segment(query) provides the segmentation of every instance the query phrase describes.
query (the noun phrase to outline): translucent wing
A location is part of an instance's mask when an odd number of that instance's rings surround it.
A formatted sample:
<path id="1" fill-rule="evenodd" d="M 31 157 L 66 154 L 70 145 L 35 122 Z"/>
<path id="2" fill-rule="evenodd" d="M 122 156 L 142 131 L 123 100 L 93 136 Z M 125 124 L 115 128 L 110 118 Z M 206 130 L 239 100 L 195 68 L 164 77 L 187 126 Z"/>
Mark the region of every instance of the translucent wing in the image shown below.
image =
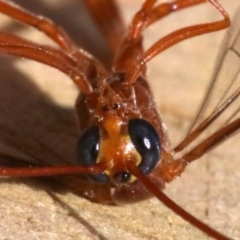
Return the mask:
<path id="1" fill-rule="evenodd" d="M 55 164 L 67 163 L 67 159 L 74 161 L 75 144 L 77 140 L 77 127 L 74 115 L 73 109 L 57 106 L 45 93 L 38 89 L 36 85 L 28 79 L 29 78 L 17 70 L 13 63 L 9 63 L 9 58 L 6 64 L 6 59 L 2 59 L 1 66 L 4 66 L 5 72 L 1 75 L 0 88 L 1 101 L 0 104 L 0 130 L 1 154 L 13 156 L 18 156 L 38 165 L 50 163 Z"/>
<path id="2" fill-rule="evenodd" d="M 236 15 L 231 27 L 227 34 L 223 43 L 222 51 L 219 55 L 219 61 L 216 67 L 214 75 L 202 105 L 195 119 L 192 124 L 186 137 L 176 148 L 175 151 L 180 151 L 201 135 L 202 136 L 208 134 L 208 136 L 216 132 L 220 132 L 221 128 L 230 124 L 239 118 L 240 102 L 240 53 L 240 30 L 239 26 L 240 16 L 240 9 Z"/>
<path id="3" fill-rule="evenodd" d="M 211 114 L 219 106 L 226 100 L 231 98 L 231 96 L 236 90 L 239 86 L 240 76 L 240 60 L 239 56 L 240 52 L 240 30 L 239 26 L 240 16 L 240 9 L 236 15 L 230 30 L 227 34 L 223 43 L 222 51 L 219 55 L 219 61 L 216 67 L 215 73 L 212 81 L 203 103 L 197 116 L 197 117 L 192 126 L 191 129 L 192 130 L 205 118 Z"/>

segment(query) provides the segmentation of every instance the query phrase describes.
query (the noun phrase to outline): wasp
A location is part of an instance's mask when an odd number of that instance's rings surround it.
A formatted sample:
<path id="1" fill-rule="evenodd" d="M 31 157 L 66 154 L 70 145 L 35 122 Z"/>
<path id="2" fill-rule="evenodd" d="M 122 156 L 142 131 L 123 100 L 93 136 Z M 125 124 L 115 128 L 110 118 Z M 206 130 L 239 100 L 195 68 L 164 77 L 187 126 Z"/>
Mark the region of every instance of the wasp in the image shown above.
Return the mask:
<path id="1" fill-rule="evenodd" d="M 71 79 L 81 92 L 76 101 L 77 114 L 80 131 L 77 143 L 76 162 L 69 164 L 65 159 L 58 167 L 54 161 L 54 157 L 42 159 L 34 158 L 35 162 L 31 163 L 41 167 L 13 168 L 2 167 L 1 176 L 9 176 L 22 177 L 56 175 L 63 174 L 68 176 L 57 177 L 75 192 L 95 202 L 110 204 L 123 204 L 137 202 L 153 196 L 153 195 L 185 219 L 211 236 L 221 239 L 228 239 L 195 218 L 176 204 L 162 192 L 166 184 L 182 174 L 188 164 L 202 156 L 238 130 L 239 121 L 234 112 L 228 115 L 223 124 L 205 138 L 193 145 L 194 141 L 199 139 L 201 134 L 205 131 L 226 112 L 238 96 L 237 91 L 223 97 L 210 114 L 205 104 L 212 106 L 213 87 L 209 88 L 209 92 L 197 117 L 185 138 L 174 149 L 170 144 L 166 128 L 158 111 L 148 84 L 146 71 L 147 63 L 163 51 L 175 44 L 185 39 L 202 34 L 223 29 L 229 26 L 230 22 L 228 15 L 216 1 L 209 1 L 222 15 L 224 19 L 209 23 L 199 24 L 174 31 L 161 39 L 147 49 L 143 49 L 143 40 L 142 33 L 152 24 L 168 14 L 206 1 L 179 1 L 162 4 L 149 0 L 144 2 L 140 9 L 134 16 L 127 31 L 122 21 L 117 7 L 114 1 L 92 2 L 86 1 L 87 6 L 106 39 L 107 44 L 112 56 L 110 65 L 101 62 L 84 50 L 76 48 L 65 31 L 50 20 L 31 13 L 22 9 L 7 1 L 0 1 L 0 11 L 13 18 L 38 29 L 53 40 L 59 47 L 55 47 L 35 43 L 24 38 L 9 33 L 1 32 L 1 54 L 27 58 L 43 63 L 59 70 Z M 4 138 L 5 142 L 12 143 L 7 134 Z M 28 150 L 20 148 L 23 153 L 30 155 Z M 50 155 L 57 155 L 53 152 L 48 150 Z M 36 139 L 39 145 L 43 144 Z M 3 159 L 8 157 L 3 155 Z M 81 176 L 75 175 L 81 173 Z"/>

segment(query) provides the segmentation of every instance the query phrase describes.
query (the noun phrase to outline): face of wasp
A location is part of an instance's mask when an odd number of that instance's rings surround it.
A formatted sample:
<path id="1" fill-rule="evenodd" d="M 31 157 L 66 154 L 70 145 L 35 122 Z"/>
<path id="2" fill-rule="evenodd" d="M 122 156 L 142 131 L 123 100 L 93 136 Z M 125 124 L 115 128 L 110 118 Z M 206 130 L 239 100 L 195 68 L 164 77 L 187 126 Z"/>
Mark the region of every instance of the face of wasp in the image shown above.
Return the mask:
<path id="1" fill-rule="evenodd" d="M 132 119 L 126 124 L 121 118 L 114 114 L 109 114 L 102 123 L 100 127 L 94 126 L 85 130 L 79 140 L 78 145 L 78 150 L 77 152 L 80 165 L 86 166 L 93 165 L 100 162 L 108 162 L 109 167 L 106 171 L 96 175 L 90 175 L 89 177 L 94 181 L 101 183 L 111 181 L 117 184 L 133 182 L 135 179 L 129 172 L 126 166 L 126 162 L 132 160 L 138 166 L 142 173 L 149 174 L 153 171 L 159 162 L 160 158 L 160 141 L 157 133 L 150 123 L 142 119 Z"/>

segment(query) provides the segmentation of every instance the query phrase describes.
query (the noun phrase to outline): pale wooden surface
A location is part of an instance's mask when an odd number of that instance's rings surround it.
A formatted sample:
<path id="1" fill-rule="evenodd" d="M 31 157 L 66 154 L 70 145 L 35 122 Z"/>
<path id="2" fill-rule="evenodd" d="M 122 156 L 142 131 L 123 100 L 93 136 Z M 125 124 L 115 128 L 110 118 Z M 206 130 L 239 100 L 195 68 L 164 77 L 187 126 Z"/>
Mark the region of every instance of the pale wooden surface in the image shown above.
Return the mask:
<path id="1" fill-rule="evenodd" d="M 155 199 L 128 206 L 117 207 L 94 204 L 69 192 L 56 194 L 60 201 L 54 200 L 46 191 L 50 183 L 40 180 L 14 180 L 1 180 L 0 191 L 0 239 L 66 239 L 170 239 L 209 239 L 207 237 L 167 209 Z M 73 107 L 77 91 L 65 76 L 45 66 L 28 61 L 19 60 L 12 62 L 4 58 L 1 67 L 1 89 L 6 89 L 0 93 L 4 98 L 4 106 L 8 108 L 11 103 L 10 119 L 20 127 L 20 132 L 28 131 L 66 160 L 74 157 L 74 142 L 76 138 Z M 238 186 L 240 178 L 238 153 L 239 144 L 236 136 L 203 159 L 190 165 L 181 177 L 167 186 L 166 193 L 194 215 L 233 238 L 240 239 L 240 207 L 239 202 L 240 190 Z M 190 40 L 167 51 L 153 61 L 149 66 L 149 78 L 152 83 L 157 102 L 168 127 L 170 136 L 173 142 L 178 140 L 194 114 L 194 110 L 198 103 L 210 78 L 222 33 L 216 33 L 211 35 Z M 193 22 L 197 23 L 199 19 L 210 21 L 213 11 L 200 7 L 186 11 L 181 15 L 164 20 L 159 26 L 151 27 L 146 36 L 147 42 L 158 38 L 162 31 L 171 31 L 170 27 L 175 28 L 176 22 L 187 23 Z M 72 1 L 64 2 L 54 0 L 46 1 L 35 1 L 33 8 L 40 13 L 51 15 L 58 18 L 61 14 L 66 18 L 70 15 L 72 19 L 77 8 Z M 4 29 L 11 29 L 40 42 L 41 35 L 14 25 L 4 25 Z M 128 19 L 141 1 L 133 1 L 119 0 Z M 30 140 L 29 148 L 33 153 L 50 159 L 58 158 L 46 148 L 46 153 L 34 149 L 35 142 Z M 222 0 L 222 4 L 232 14 L 236 9 L 238 1 Z M 13 150 L 0 144 L 0 150 L 13 153 Z M 73 33 L 77 31 L 77 22 L 68 27 Z M 4 122 L 1 122 L 1 128 L 5 132 Z M 69 19 L 65 21 L 67 25 L 73 20 Z M 22 3 L 26 1 L 20 0 L 15 2 Z M 74 37 L 81 38 L 81 33 Z M 0 120 L 4 121 L 3 113 Z M 17 157 L 21 153 L 14 153 Z M 9 120 L 7 125 L 12 126 Z M 11 138 L 16 139 L 12 133 Z M 38 123 L 36 128 L 33 123 Z"/>

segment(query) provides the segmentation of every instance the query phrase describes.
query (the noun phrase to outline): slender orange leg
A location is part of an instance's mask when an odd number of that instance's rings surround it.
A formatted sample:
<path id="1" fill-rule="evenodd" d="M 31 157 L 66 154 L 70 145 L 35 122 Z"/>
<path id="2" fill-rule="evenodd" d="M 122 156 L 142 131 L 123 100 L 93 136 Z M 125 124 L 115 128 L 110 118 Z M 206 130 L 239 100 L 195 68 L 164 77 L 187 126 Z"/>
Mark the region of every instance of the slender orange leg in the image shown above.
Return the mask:
<path id="1" fill-rule="evenodd" d="M 113 0 L 84 0 L 84 2 L 88 8 L 88 9 L 92 15 L 93 18 L 104 38 L 105 38 L 112 53 L 113 54 L 115 54 L 116 50 L 117 50 L 125 32 L 125 27 L 118 8 L 116 2 Z"/>
<path id="2" fill-rule="evenodd" d="M 60 27 L 55 24 L 50 20 L 44 17 L 35 15 L 20 8 L 14 4 L 1 0 L 0 3 L 0 12 L 1 12 L 21 22 L 31 26 L 46 34 L 48 36 L 55 42 L 63 49 L 68 52 L 71 52 L 75 51 L 75 48 L 66 32 Z"/>
<path id="3" fill-rule="evenodd" d="M 175 1 L 171 3 L 166 3 L 160 4 L 153 8 L 150 14 L 149 14 L 147 22 L 145 23 L 146 27 L 150 26 L 152 24 L 165 16 L 182 9 L 206 2 L 206 0 L 181 0 L 179 1 Z"/>
<path id="4" fill-rule="evenodd" d="M 157 0 L 146 0 L 142 7 L 135 15 L 133 19 L 128 32 L 116 54 L 115 63 L 114 61 L 113 70 L 115 72 L 119 72 L 126 71 L 127 67 L 130 65 L 143 54 L 143 50 L 142 39 L 141 33 L 144 27 L 144 23 L 146 22 L 148 14 L 149 14 L 153 7 L 156 1 Z"/>
<path id="5" fill-rule="evenodd" d="M 104 77 L 105 73 L 103 66 L 88 54 L 83 51 L 78 51 L 74 46 L 64 30 L 49 20 L 49 19 L 34 15 L 26 11 L 11 3 L 11 4 L 1 0 L 0 3 L 0 12 L 12 17 L 24 23 L 34 27 L 43 32 L 58 44 L 66 53 L 59 50 L 56 50 L 50 47 L 42 46 L 36 44 L 18 37 L 16 37 L 10 34 L 0 33 L 0 52 L 4 54 L 24 57 L 44 63 L 56 68 L 68 75 L 79 87 L 85 94 L 91 93 L 92 88 L 87 78 L 89 65 L 91 70 L 93 65 L 97 74 Z M 83 74 L 85 71 L 86 75 Z"/>
<path id="6" fill-rule="evenodd" d="M 240 118 L 237 118 L 237 119 L 227 125 L 223 127 L 218 131 L 209 136 L 208 138 L 204 140 L 192 149 L 179 158 L 172 162 L 163 166 L 163 168 L 162 172 L 164 172 L 163 176 L 166 182 L 170 182 L 178 176 L 180 176 L 185 169 L 187 165 L 193 161 L 198 159 L 212 149 L 218 145 L 222 142 L 226 140 L 232 135 L 238 131 L 240 127 Z"/>
<path id="7" fill-rule="evenodd" d="M 143 54 L 142 37 L 142 32 L 149 26 L 158 20 L 171 13 L 191 6 L 206 2 L 205 0 L 189 0 L 177 1 L 170 3 L 166 3 L 160 4 L 154 7 L 155 1 L 147 0 L 140 10 L 136 13 L 133 19 L 128 32 L 124 39 L 122 44 L 118 50 L 113 69 L 115 72 L 122 71 L 126 71 L 133 62 L 137 59 L 141 58 Z"/>
<path id="8" fill-rule="evenodd" d="M 137 60 L 130 66 L 127 75 L 126 80 L 129 84 L 133 83 L 145 68 L 146 64 L 153 58 L 163 51 L 172 46 L 184 40 L 189 38 L 207 33 L 217 31 L 226 28 L 230 25 L 230 20 L 228 15 L 220 5 L 214 0 L 207 0 L 223 15 L 224 19 L 219 21 L 187 27 L 176 31 L 166 36 L 158 41 L 152 46 Z"/>
<path id="9" fill-rule="evenodd" d="M 8 38 L 10 39 L 10 44 L 8 44 L 5 34 L 5 43 L 3 44 L 0 43 L 0 53 L 3 54 L 15 56 L 23 57 L 37 61 L 48 65 L 60 70 L 70 77 L 80 88 L 85 94 L 91 93 L 92 89 L 89 83 L 84 75 L 75 68 L 76 62 L 75 62 L 62 52 L 57 50 L 52 49 L 48 46 L 44 51 L 44 47 L 35 45 L 29 46 L 19 45 L 17 41 L 18 37 L 14 37 L 16 41 L 15 45 L 12 36 Z M 1 33 L 0 38 L 1 40 Z"/>
<path id="10" fill-rule="evenodd" d="M 239 129 L 240 125 L 240 118 L 237 118 L 236 120 L 220 129 L 220 130 L 213 134 L 186 154 L 183 157 L 184 160 L 189 163 L 196 159 L 201 157 L 202 156 L 208 151 L 215 147 L 220 143 L 228 138 Z"/>
<path id="11" fill-rule="evenodd" d="M 182 150 L 192 142 L 208 127 L 229 107 L 230 107 L 233 102 L 239 97 L 240 93 L 240 89 L 237 89 L 232 95 L 219 106 L 212 112 L 212 114 L 199 124 L 192 132 L 188 134 L 184 140 L 173 150 L 176 152 L 178 152 Z M 225 124 L 227 124 L 228 120 Z M 235 115 L 231 116 L 232 117 Z"/>
<path id="12" fill-rule="evenodd" d="M 188 7 L 189 7 L 202 3 L 206 2 L 206 0 L 189 0 L 175 1 L 170 3 L 166 3 L 160 4 L 155 7 L 154 6 L 155 1 L 153 1 L 147 0 L 140 11 L 136 13 L 134 17 L 129 31 L 126 37 L 130 41 L 139 38 L 143 31 L 144 30 L 149 26 L 155 22 L 168 15 L 172 13 Z"/>

